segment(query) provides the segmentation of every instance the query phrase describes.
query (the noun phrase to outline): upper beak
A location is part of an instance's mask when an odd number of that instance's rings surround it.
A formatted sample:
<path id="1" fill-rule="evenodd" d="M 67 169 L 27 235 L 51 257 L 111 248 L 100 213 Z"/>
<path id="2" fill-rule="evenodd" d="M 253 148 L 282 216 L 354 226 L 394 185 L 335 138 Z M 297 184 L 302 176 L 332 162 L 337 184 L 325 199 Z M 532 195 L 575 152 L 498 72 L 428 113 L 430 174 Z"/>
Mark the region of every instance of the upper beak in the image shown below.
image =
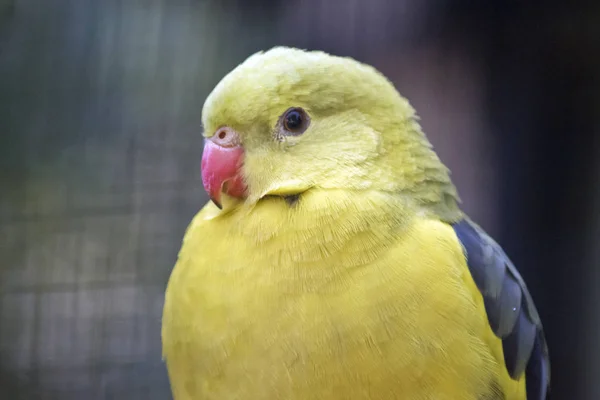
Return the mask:
<path id="1" fill-rule="evenodd" d="M 223 192 L 235 198 L 245 198 L 247 189 L 241 172 L 244 156 L 244 149 L 239 143 L 239 139 L 236 132 L 228 128 L 223 128 L 214 135 L 206 140 L 201 164 L 203 185 L 210 198 L 218 208 L 222 208 L 221 197 Z"/>

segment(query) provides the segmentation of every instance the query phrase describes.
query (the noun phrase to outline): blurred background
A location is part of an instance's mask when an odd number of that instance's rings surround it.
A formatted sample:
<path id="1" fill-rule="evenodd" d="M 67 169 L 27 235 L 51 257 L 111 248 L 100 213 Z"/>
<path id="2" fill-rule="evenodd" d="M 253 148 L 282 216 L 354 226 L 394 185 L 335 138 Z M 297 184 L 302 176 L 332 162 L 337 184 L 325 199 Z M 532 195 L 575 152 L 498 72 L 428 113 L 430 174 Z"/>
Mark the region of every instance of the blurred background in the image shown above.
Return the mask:
<path id="1" fill-rule="evenodd" d="M 389 76 L 422 116 L 422 125 L 444 161 L 451 168 L 466 211 L 503 245 L 528 283 L 543 320 L 552 357 L 553 399 L 600 399 L 600 159 L 600 3 L 548 2 L 537 8 L 528 2 L 428 0 L 399 1 L 321 0 L 0 0 L 0 377 L 0 399 L 170 399 L 170 390 L 160 350 L 160 323 L 164 289 L 188 222 L 206 200 L 200 180 L 201 138 L 201 109 L 204 99 L 221 77 L 252 53 L 280 44 L 327 51 L 369 62 Z"/>

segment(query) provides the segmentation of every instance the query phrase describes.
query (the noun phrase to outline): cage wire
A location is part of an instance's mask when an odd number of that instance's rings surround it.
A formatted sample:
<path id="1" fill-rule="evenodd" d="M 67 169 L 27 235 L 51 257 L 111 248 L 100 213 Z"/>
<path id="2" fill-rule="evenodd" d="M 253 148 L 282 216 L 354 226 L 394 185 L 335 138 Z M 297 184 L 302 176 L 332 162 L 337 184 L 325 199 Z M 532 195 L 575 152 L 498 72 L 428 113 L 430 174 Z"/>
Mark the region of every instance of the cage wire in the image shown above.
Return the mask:
<path id="1" fill-rule="evenodd" d="M 11 105 L 5 120 L 10 137 L 1 139 L 3 170 L 7 172 L 0 207 L 0 239 L 3 258 L 0 280 L 0 399 L 169 399 L 171 395 L 165 367 L 161 357 L 160 326 L 165 287 L 187 224 L 206 200 L 200 180 L 201 132 L 200 113 L 203 100 L 222 72 L 216 60 L 227 65 L 227 55 L 217 56 L 207 32 L 215 26 L 215 14 L 197 4 L 166 7 L 166 1 L 57 1 L 44 2 L 18 1 L 6 21 L 0 66 L 2 104 Z M 231 28 L 224 23 L 216 31 Z"/>

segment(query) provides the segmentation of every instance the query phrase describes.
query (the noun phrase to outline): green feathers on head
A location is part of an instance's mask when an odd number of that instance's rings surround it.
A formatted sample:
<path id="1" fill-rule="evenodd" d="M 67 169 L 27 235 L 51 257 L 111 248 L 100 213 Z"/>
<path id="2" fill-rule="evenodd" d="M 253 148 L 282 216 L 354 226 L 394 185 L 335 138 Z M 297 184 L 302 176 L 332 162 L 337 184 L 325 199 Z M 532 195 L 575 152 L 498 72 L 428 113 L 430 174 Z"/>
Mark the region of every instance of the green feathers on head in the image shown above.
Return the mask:
<path id="1" fill-rule="evenodd" d="M 267 194 L 284 195 L 299 194 L 312 188 L 327 189 L 370 190 L 394 192 L 407 197 L 417 205 L 449 219 L 458 213 L 456 190 L 450 180 L 447 168 L 442 164 L 419 126 L 414 110 L 387 79 L 374 68 L 351 59 L 333 56 L 319 51 L 310 52 L 291 48 L 277 47 L 268 51 L 254 54 L 223 78 L 206 100 L 203 110 L 203 121 L 206 136 L 210 138 L 221 126 L 229 126 L 238 132 L 246 152 L 243 173 L 249 189 L 248 202 L 255 202 Z M 280 116 L 292 107 L 302 108 L 310 117 L 310 126 L 301 135 L 278 138 L 276 130 Z"/>

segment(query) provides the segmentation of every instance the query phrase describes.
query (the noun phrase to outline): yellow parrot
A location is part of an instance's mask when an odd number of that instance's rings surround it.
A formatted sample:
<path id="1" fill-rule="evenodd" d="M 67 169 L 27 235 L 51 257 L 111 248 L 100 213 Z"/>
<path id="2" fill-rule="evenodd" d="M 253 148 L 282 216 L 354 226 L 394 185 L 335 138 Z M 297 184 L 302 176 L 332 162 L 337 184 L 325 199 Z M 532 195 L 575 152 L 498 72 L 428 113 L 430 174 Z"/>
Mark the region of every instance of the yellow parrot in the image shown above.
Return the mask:
<path id="1" fill-rule="evenodd" d="M 550 378 L 550 362 L 541 322 L 525 283 L 502 249 L 458 208 L 459 198 L 446 169 L 423 133 L 413 109 L 384 76 L 366 64 L 321 52 L 279 47 L 252 55 L 219 82 L 203 106 L 205 145 L 202 161 L 202 180 L 211 200 L 194 218 L 188 228 L 166 291 L 162 331 L 163 351 L 175 400 L 208 399 L 392 399 L 439 400 L 546 399 Z"/>

